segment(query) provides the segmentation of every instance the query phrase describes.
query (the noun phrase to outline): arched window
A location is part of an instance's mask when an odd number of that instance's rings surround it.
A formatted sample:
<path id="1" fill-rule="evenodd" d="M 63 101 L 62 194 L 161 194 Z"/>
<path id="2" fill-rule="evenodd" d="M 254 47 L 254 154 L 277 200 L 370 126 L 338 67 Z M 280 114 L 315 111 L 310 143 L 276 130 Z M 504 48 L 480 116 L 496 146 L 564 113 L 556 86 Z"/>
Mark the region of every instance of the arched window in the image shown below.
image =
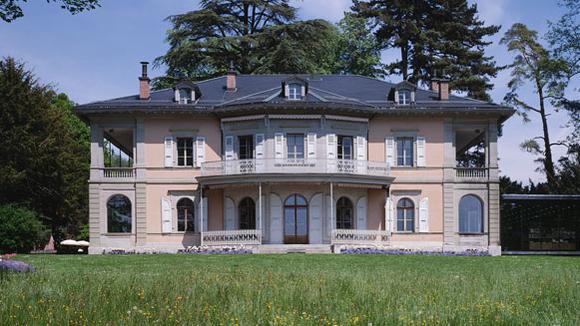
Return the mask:
<path id="1" fill-rule="evenodd" d="M 481 200 L 477 196 L 473 195 L 467 195 L 462 197 L 459 203 L 459 232 L 464 233 L 483 233 L 483 205 Z"/>
<path id="2" fill-rule="evenodd" d="M 354 222 L 353 205 L 352 201 L 345 197 L 341 197 L 337 202 L 336 207 L 336 229 L 354 229 Z"/>
<path id="3" fill-rule="evenodd" d="M 284 205 L 284 243 L 308 243 L 308 205 L 306 199 L 302 196 L 298 194 L 293 194 L 286 199 Z"/>
<path id="4" fill-rule="evenodd" d="M 123 195 L 118 194 L 111 196 L 107 202 L 107 232 L 112 233 L 132 233 L 132 212 L 130 199 Z"/>
<path id="5" fill-rule="evenodd" d="M 397 206 L 397 231 L 403 231 L 412 232 L 414 231 L 415 209 L 413 201 L 408 198 L 403 198 L 398 201 Z"/>
<path id="6" fill-rule="evenodd" d="M 177 208 L 177 227 L 178 231 L 184 231 L 193 232 L 194 230 L 195 218 L 195 209 L 194 204 L 192 200 L 188 198 L 183 198 L 178 201 L 176 206 Z"/>
<path id="7" fill-rule="evenodd" d="M 238 208 L 239 216 L 239 229 L 256 229 L 256 208 L 254 200 L 252 198 L 246 197 L 240 203 Z"/>

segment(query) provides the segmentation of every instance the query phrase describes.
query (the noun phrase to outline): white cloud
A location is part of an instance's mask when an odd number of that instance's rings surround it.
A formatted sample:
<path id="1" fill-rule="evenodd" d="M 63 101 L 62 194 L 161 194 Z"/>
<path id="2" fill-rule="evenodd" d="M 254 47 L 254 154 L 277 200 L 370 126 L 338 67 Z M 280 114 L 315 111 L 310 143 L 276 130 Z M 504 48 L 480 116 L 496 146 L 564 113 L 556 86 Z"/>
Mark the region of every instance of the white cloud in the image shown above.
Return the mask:
<path id="1" fill-rule="evenodd" d="M 503 20 L 505 12 L 505 4 L 506 4 L 504 0 L 488 0 L 484 1 L 480 1 L 476 2 L 478 9 L 479 14 L 481 19 L 482 19 L 488 24 L 501 24 Z"/>
<path id="2" fill-rule="evenodd" d="M 342 18 L 345 11 L 348 11 L 352 3 L 352 0 L 293 0 L 291 4 L 299 8 L 298 14 L 302 19 L 314 19 L 319 18 L 328 20 L 334 23 L 338 22 Z"/>

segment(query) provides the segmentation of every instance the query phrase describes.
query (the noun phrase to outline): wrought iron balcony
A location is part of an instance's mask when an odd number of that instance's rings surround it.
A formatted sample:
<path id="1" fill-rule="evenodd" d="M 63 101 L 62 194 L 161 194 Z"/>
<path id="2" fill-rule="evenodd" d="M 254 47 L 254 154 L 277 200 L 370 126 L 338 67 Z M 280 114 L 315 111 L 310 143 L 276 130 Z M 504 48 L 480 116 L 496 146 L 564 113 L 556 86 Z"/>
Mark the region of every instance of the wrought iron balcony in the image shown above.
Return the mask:
<path id="1" fill-rule="evenodd" d="M 206 162 L 202 164 L 201 171 L 202 176 L 215 176 L 238 175 L 267 173 L 272 174 L 306 174 L 313 173 L 322 174 L 326 173 L 333 174 L 345 174 L 389 177 L 390 172 L 390 168 L 386 163 L 360 160 L 322 159 L 249 159 L 247 160 L 235 160 Z"/>

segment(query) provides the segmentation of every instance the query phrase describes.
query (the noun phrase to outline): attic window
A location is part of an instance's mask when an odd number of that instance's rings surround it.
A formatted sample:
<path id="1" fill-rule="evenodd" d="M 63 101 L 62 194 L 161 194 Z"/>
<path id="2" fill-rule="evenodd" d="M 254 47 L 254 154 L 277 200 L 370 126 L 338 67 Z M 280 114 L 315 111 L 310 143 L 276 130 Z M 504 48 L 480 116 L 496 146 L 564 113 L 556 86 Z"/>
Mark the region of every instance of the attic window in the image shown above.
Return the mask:
<path id="1" fill-rule="evenodd" d="M 411 91 L 406 89 L 402 89 L 398 90 L 398 104 L 403 105 L 409 105 L 411 102 Z"/>
<path id="2" fill-rule="evenodd" d="M 304 86 L 298 83 L 290 83 L 288 86 L 288 92 L 287 96 L 289 100 L 301 100 L 302 98 L 302 87 Z"/>
<path id="3" fill-rule="evenodd" d="M 191 89 L 187 88 L 180 88 L 179 91 L 179 103 L 182 104 L 186 104 L 192 102 L 192 93 Z"/>

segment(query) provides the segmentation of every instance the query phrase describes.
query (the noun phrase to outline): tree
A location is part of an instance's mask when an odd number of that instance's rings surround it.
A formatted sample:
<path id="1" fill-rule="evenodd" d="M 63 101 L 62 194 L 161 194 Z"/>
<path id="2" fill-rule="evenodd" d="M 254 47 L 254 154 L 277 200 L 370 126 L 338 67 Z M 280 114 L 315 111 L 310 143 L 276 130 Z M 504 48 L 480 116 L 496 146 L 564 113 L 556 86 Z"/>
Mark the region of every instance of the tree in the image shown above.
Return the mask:
<path id="1" fill-rule="evenodd" d="M 548 127 L 548 110 L 546 101 L 562 97 L 563 86 L 566 82 L 566 64 L 561 60 L 552 58 L 550 54 L 537 40 L 537 32 L 528 29 L 525 24 L 515 23 L 506 33 L 499 43 L 507 45 L 508 51 L 515 53 L 514 62 L 510 65 L 512 77 L 508 84 L 510 90 L 503 99 L 509 104 L 515 106 L 525 121 L 530 121 L 529 113 L 537 114 L 541 118 L 542 128 L 542 135 L 524 141 L 520 146 L 524 149 L 541 157 L 537 161 L 542 163 L 550 189 L 556 189 L 556 177 L 552 150 L 552 146 L 563 145 L 559 142 L 551 142 Z M 527 82 L 531 83 L 538 98 L 537 106 L 526 102 L 519 97 L 518 90 Z"/>
<path id="2" fill-rule="evenodd" d="M 171 85 L 177 79 L 199 80 L 222 75 L 228 70 L 230 62 L 234 62 L 238 72 L 245 74 L 260 73 L 328 73 L 333 67 L 336 52 L 335 48 L 337 32 L 335 27 L 324 20 L 296 21 L 296 8 L 289 5 L 289 0 L 201 0 L 201 9 L 169 17 L 172 28 L 168 31 L 167 38 L 170 48 L 165 55 L 158 57 L 155 61 L 157 65 L 167 65 L 166 77 L 154 80 L 153 87 L 157 89 Z"/>
<path id="3" fill-rule="evenodd" d="M 35 248 L 44 243 L 48 237 L 47 230 L 39 220 L 35 212 L 15 205 L 0 205 L 0 254 L 11 253 L 28 253 Z"/>
<path id="4" fill-rule="evenodd" d="M 556 22 L 549 22 L 549 30 L 546 36 L 552 50 L 552 55 L 566 64 L 565 72 L 568 83 L 562 85 L 566 87 L 570 80 L 577 76 L 580 72 L 580 2 L 573 0 L 561 0 L 559 5 L 569 10 Z M 569 150 L 575 151 L 571 147 L 580 144 L 580 101 L 576 99 L 565 98 L 565 92 L 561 92 L 562 98 L 556 98 L 552 101 L 554 106 L 564 109 L 570 114 L 570 126 L 574 129 L 567 139 Z M 573 91 L 578 93 L 578 89 Z"/>
<path id="5" fill-rule="evenodd" d="M 384 74 L 381 64 L 381 51 L 380 47 L 368 26 L 367 18 L 357 17 L 351 13 L 345 13 L 345 17 L 337 24 L 340 32 L 338 44 L 338 54 L 336 72 L 343 74 L 353 74 L 374 77 L 382 77 Z"/>
<path id="6" fill-rule="evenodd" d="M 94 9 L 99 6 L 99 0 L 46 0 L 47 3 L 53 2 L 58 3 L 62 9 L 66 10 L 73 14 L 76 14 L 85 11 Z M 10 22 L 16 19 L 24 16 L 20 3 L 28 1 L 26 0 L 0 0 L 0 19 L 6 22 Z"/>
<path id="7" fill-rule="evenodd" d="M 488 100 L 487 91 L 494 87 L 489 82 L 489 77 L 495 77 L 499 69 L 492 57 L 485 56 L 484 48 L 492 42 L 485 42 L 483 38 L 496 34 L 500 26 L 486 26 L 477 18 L 477 5 L 468 5 L 467 0 L 422 0 L 412 1 L 390 0 L 355 0 L 352 9 L 357 15 L 370 19 L 377 39 L 384 49 L 399 49 L 400 59 L 386 65 L 388 74 L 399 74 L 405 80 L 415 83 L 428 84 L 433 77 L 450 77 L 452 89 L 466 92 L 472 97 Z"/>
<path id="8" fill-rule="evenodd" d="M 44 223 L 50 227 L 56 242 L 66 235 L 78 233 L 78 228 L 87 221 L 88 188 L 86 182 L 88 178 L 90 154 L 88 127 L 72 113 L 73 103 L 63 94 L 58 94 L 49 86 L 40 84 L 33 74 L 22 64 L 10 57 L 0 61 L 0 185 L 0 204 L 16 203 L 36 211 Z"/>

